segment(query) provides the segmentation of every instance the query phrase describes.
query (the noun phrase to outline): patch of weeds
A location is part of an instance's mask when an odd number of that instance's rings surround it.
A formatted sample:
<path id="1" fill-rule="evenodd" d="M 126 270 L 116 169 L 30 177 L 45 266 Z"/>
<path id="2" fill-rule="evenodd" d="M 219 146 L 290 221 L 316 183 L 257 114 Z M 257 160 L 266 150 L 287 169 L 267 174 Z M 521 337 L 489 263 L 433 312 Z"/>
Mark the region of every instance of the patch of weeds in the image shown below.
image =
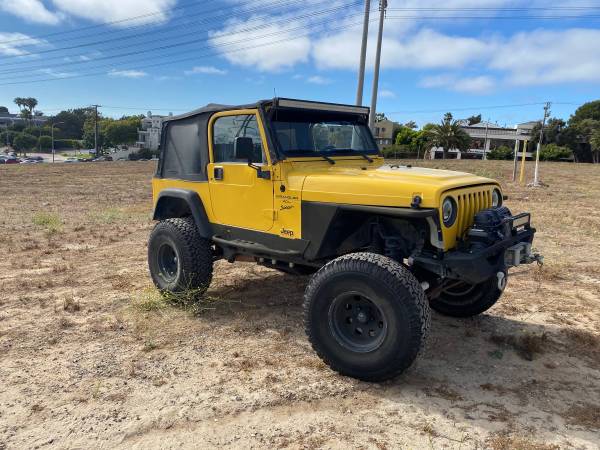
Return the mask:
<path id="1" fill-rule="evenodd" d="M 33 224 L 39 227 L 44 229 L 50 233 L 55 233 L 61 230 L 62 226 L 62 222 L 60 218 L 57 214 L 43 212 L 39 212 L 34 215 L 33 220 Z"/>
<path id="2" fill-rule="evenodd" d="M 449 401 L 454 402 L 463 400 L 463 397 L 457 392 L 445 385 L 440 385 L 436 387 L 431 389 L 425 389 L 426 395 L 434 397 L 439 397 Z"/>
<path id="3" fill-rule="evenodd" d="M 98 211 L 92 214 L 92 219 L 96 222 L 106 224 L 112 224 L 119 221 L 123 220 L 125 217 L 125 215 L 121 209 L 115 208 L 109 208 L 102 211 Z"/>
<path id="4" fill-rule="evenodd" d="M 519 356 L 528 361 L 532 361 L 536 356 L 545 352 L 545 350 L 549 343 L 549 339 L 546 332 L 539 334 L 527 332 L 520 335 L 510 335 L 492 334 L 488 340 L 501 347 L 508 348 L 513 348 Z M 489 352 L 488 354 L 492 357 L 501 357 L 501 353 Z"/>
<path id="5" fill-rule="evenodd" d="M 168 307 L 167 300 L 160 292 L 153 288 L 146 288 L 141 292 L 135 295 L 133 299 L 133 303 L 135 307 L 143 311 L 149 312 L 152 311 L 159 311 L 164 309 Z"/>
<path id="6" fill-rule="evenodd" d="M 493 450 L 559 450 L 560 446 L 553 444 L 547 444 L 534 441 L 528 438 L 513 436 L 505 434 L 496 434 L 487 439 L 487 447 Z"/>
<path id="7" fill-rule="evenodd" d="M 600 430 L 600 405 L 596 405 L 587 403 L 575 405 L 570 407 L 563 415 L 568 424 L 585 427 L 586 428 Z"/>
<path id="8" fill-rule="evenodd" d="M 155 350 L 159 347 L 157 343 L 151 339 L 146 339 L 144 342 L 142 349 L 142 351 L 147 352 L 149 352 Z"/>
<path id="9" fill-rule="evenodd" d="M 65 297 L 63 301 L 63 310 L 72 313 L 80 311 L 80 305 L 79 300 L 75 299 L 73 295 L 72 295 Z"/>

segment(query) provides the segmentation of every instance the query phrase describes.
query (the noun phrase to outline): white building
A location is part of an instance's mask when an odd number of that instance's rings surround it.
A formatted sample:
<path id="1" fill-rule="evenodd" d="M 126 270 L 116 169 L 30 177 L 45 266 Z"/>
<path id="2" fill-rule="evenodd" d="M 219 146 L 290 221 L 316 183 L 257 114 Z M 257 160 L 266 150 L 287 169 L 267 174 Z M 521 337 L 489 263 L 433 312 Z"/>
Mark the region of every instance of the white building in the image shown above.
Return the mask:
<path id="1" fill-rule="evenodd" d="M 5 129 L 16 124 L 22 124 L 26 126 L 32 125 L 35 126 L 41 126 L 48 121 L 48 118 L 43 116 L 35 116 L 31 119 L 27 119 L 23 118 L 20 114 L 15 114 L 0 112 L 0 129 Z"/>
<path id="2" fill-rule="evenodd" d="M 158 150 L 160 146 L 162 126 L 165 116 L 154 115 L 149 111 L 146 117 L 142 121 L 141 129 L 138 132 L 138 140 L 135 145 L 139 149 L 148 149 L 154 151 Z M 168 115 L 171 117 L 172 113 Z"/>
<path id="3" fill-rule="evenodd" d="M 503 127 L 495 123 L 486 122 L 470 125 L 466 121 L 462 121 L 461 127 L 472 139 L 472 148 L 464 152 L 454 149 L 449 150 L 449 153 L 458 159 L 465 158 L 469 158 L 486 159 L 486 155 L 495 148 L 501 145 L 507 146 L 512 149 L 518 144 L 520 151 L 522 151 L 522 146 L 525 141 L 532 141 L 531 131 L 539 122 L 533 121 L 517 125 L 512 128 Z M 439 148 L 433 148 L 430 155 L 433 159 L 441 157 L 443 150 Z M 531 157 L 530 151 L 525 156 Z"/>

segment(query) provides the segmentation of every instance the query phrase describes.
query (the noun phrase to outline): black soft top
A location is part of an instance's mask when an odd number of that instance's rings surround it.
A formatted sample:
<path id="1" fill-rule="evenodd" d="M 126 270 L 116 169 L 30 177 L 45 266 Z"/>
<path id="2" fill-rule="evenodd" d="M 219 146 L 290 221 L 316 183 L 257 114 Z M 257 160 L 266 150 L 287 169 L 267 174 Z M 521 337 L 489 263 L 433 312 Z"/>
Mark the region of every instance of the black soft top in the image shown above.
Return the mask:
<path id="1" fill-rule="evenodd" d="M 162 178 L 182 179 L 192 181 L 208 181 L 207 167 L 209 160 L 208 135 L 208 124 L 212 115 L 219 112 L 246 109 L 258 109 L 259 114 L 272 113 L 278 110 L 300 110 L 350 115 L 366 122 L 369 114 L 369 108 L 350 105 L 299 100 L 283 98 L 276 98 L 268 100 L 262 100 L 252 104 L 238 105 L 209 104 L 191 112 L 167 118 L 163 123 L 160 158 L 156 176 Z M 272 151 L 276 147 L 269 141 L 268 149 Z M 278 155 L 271 153 L 272 161 L 277 161 Z M 267 139 L 272 139 L 267 131 Z"/>

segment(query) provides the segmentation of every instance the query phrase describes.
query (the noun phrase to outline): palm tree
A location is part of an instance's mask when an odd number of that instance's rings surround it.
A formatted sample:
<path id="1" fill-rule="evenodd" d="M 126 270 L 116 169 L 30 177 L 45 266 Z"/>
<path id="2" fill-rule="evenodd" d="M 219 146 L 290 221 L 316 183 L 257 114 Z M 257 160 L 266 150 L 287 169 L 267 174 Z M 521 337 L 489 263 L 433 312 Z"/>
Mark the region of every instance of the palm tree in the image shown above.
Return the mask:
<path id="1" fill-rule="evenodd" d="M 465 151 L 469 149 L 471 144 L 471 137 L 461 127 L 459 121 L 453 120 L 453 117 L 451 113 L 446 113 L 440 125 L 434 125 L 427 131 L 427 135 L 430 149 L 434 147 L 441 147 L 443 150 L 443 158 L 446 159 L 449 150 L 454 149 L 461 151 Z"/>

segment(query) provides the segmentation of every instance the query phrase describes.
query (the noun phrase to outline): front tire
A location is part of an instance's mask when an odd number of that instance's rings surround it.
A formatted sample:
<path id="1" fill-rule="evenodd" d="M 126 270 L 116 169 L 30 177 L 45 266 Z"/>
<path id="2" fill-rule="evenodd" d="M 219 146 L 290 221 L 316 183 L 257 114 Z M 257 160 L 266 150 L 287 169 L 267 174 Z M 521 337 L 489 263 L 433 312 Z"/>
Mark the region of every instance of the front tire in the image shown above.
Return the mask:
<path id="1" fill-rule="evenodd" d="M 503 290 L 499 289 L 497 276 L 495 276 L 479 284 L 472 285 L 465 283 L 455 284 L 453 287 L 441 292 L 439 296 L 430 301 L 431 308 L 440 314 L 453 317 L 464 318 L 478 315 L 488 310 L 499 300 L 503 293 Z"/>
<path id="2" fill-rule="evenodd" d="M 201 237 L 192 217 L 165 219 L 156 225 L 150 236 L 148 246 L 148 262 L 151 276 L 154 283 L 161 292 L 169 294 L 189 293 L 195 298 L 201 296 L 208 288 L 212 279 L 213 267 L 213 258 L 212 245 L 210 241 Z"/>
<path id="3" fill-rule="evenodd" d="M 322 360 L 340 374 L 367 381 L 381 381 L 394 378 L 412 365 L 424 344 L 430 321 L 430 311 L 423 289 L 417 280 L 403 265 L 388 257 L 371 253 L 356 253 L 340 257 L 327 264 L 314 275 L 306 289 L 304 303 L 305 329 L 313 348 Z"/>

